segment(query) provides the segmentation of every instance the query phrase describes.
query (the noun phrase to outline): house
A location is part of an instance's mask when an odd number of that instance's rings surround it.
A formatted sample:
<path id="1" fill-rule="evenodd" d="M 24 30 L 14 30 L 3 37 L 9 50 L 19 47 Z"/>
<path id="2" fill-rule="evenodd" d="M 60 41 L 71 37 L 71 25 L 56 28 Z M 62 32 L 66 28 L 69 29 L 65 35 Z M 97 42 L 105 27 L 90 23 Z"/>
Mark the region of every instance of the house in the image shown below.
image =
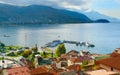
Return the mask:
<path id="1" fill-rule="evenodd" d="M 113 51 L 120 54 L 120 48 L 117 48 Z"/>
<path id="2" fill-rule="evenodd" d="M 71 50 L 71 51 L 65 54 L 63 54 L 62 53 L 61 58 L 67 59 L 65 60 L 72 58 L 77 58 L 75 57 L 79 56 L 79 52 L 74 50 Z"/>
<path id="3" fill-rule="evenodd" d="M 71 57 L 67 54 L 61 54 L 61 57 L 60 58 L 66 59 L 66 60 L 70 58 Z"/>
<path id="4" fill-rule="evenodd" d="M 81 50 L 80 52 L 80 56 L 89 56 L 90 54 L 91 53 L 87 50 Z"/>
<path id="5" fill-rule="evenodd" d="M 110 55 L 111 57 L 115 57 L 120 56 L 120 48 L 116 48 Z"/>
<path id="6" fill-rule="evenodd" d="M 65 58 L 57 58 L 53 60 L 52 63 L 53 64 L 55 64 L 57 68 L 62 68 L 66 66 L 68 66 L 67 61 L 67 59 Z"/>
<path id="7" fill-rule="evenodd" d="M 72 65 L 71 65 L 67 67 L 67 70 L 75 70 L 73 71 L 81 70 L 81 66 L 79 65 L 74 65 L 76 64 Z"/>
<path id="8" fill-rule="evenodd" d="M 68 69 L 62 69 L 58 68 L 54 65 L 55 66 L 52 66 L 53 71 L 56 72 L 57 75 L 76 75 L 77 66 L 75 65 L 73 65 L 69 67 L 66 68 Z M 74 68 L 73 69 L 73 67 L 74 67 Z"/>
<path id="9" fill-rule="evenodd" d="M 68 66 L 73 65 L 75 64 L 76 66 L 76 64 L 81 65 L 82 65 L 82 61 L 78 58 L 72 58 L 68 60 Z"/>
<path id="10" fill-rule="evenodd" d="M 90 61 L 92 59 L 88 56 L 79 56 L 76 58 L 72 58 L 68 59 L 68 66 L 75 64 L 77 65 L 81 65 L 83 61 Z"/>
<path id="11" fill-rule="evenodd" d="M 118 57 L 112 57 L 105 59 L 101 59 L 103 60 L 96 61 L 96 65 L 97 64 L 102 68 L 106 70 L 116 72 L 120 74 L 120 56 L 116 56 Z"/>
<path id="12" fill-rule="evenodd" d="M 72 50 L 66 54 L 70 56 L 70 58 L 79 56 L 79 52 L 74 50 Z"/>
<path id="13" fill-rule="evenodd" d="M 20 59 L 21 62 L 30 69 L 34 68 L 34 65 L 30 60 L 26 59 Z"/>
<path id="14" fill-rule="evenodd" d="M 66 72 L 62 72 L 57 75 L 76 75 L 76 72 L 74 71 L 64 71 Z"/>
<path id="15" fill-rule="evenodd" d="M 0 69 L 0 75 L 3 75 L 3 71 L 4 70 Z"/>
<path id="16" fill-rule="evenodd" d="M 15 67 L 17 68 L 4 69 L 3 71 L 3 75 L 30 75 L 30 71 L 29 68 L 25 67 Z"/>
<path id="17" fill-rule="evenodd" d="M 120 75 L 116 73 L 117 72 L 107 71 L 103 69 L 99 69 L 101 70 L 88 71 L 85 72 L 85 75 Z"/>
<path id="18" fill-rule="evenodd" d="M 35 55 L 34 61 L 37 63 L 34 63 L 35 67 L 37 67 L 41 64 L 39 63 L 44 59 L 39 55 Z"/>
<path id="19" fill-rule="evenodd" d="M 116 57 L 120 56 L 120 54 L 116 52 L 114 52 L 110 54 L 110 57 Z"/>

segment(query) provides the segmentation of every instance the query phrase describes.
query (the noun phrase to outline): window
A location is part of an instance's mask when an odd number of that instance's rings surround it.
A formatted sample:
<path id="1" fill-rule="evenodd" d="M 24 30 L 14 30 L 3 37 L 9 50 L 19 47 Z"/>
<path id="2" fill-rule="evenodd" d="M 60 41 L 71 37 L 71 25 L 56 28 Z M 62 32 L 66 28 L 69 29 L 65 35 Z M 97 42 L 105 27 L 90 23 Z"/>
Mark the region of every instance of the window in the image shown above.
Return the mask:
<path id="1" fill-rule="evenodd" d="M 111 71 L 113 71 L 113 67 L 111 67 Z"/>
<path id="2" fill-rule="evenodd" d="M 13 75 L 11 73 L 7 75 Z"/>

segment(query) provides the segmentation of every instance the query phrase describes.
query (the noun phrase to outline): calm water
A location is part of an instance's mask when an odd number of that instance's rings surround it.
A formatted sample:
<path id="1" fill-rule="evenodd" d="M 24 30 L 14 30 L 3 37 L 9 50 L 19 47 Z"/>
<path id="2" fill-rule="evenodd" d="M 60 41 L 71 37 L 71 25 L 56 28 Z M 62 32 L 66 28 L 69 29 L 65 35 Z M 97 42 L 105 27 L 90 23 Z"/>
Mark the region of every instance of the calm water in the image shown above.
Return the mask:
<path id="1" fill-rule="evenodd" d="M 65 24 L 57 25 L 59 24 L 53 25 L 28 25 L 20 26 L 8 25 L 4 25 L 0 26 L 0 41 L 8 45 L 12 45 L 29 46 L 34 46 L 36 43 L 40 47 L 47 43 L 57 39 L 64 40 L 81 41 L 86 41 L 95 44 L 96 47 L 94 48 L 89 48 L 89 50 L 93 53 L 109 53 L 113 51 L 116 48 L 120 47 L 120 28 L 119 23 L 92 23 L 88 24 Z M 71 49 L 78 50 L 78 51 L 86 48 L 74 45 L 66 44 L 67 51 L 70 51 Z M 3 35 L 8 35 L 11 37 L 3 37 Z"/>

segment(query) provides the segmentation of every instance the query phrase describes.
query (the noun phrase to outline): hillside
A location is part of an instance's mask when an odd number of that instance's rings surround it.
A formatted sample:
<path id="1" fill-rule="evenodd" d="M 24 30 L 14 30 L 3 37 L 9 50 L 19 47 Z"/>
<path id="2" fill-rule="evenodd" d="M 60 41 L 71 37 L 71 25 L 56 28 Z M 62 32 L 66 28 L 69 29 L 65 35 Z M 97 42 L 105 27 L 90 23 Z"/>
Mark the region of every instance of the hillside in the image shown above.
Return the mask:
<path id="1" fill-rule="evenodd" d="M 120 19 L 115 18 L 108 16 L 105 15 L 95 11 L 90 11 L 92 12 L 80 12 L 82 13 L 89 17 L 90 19 L 95 21 L 96 20 L 101 19 L 105 19 L 110 21 L 111 22 L 120 22 Z"/>
<path id="2" fill-rule="evenodd" d="M 108 23 L 111 22 L 105 19 L 99 19 L 94 22 L 96 23 Z"/>
<path id="3" fill-rule="evenodd" d="M 15 6 L 3 4 L 0 4 L 0 23 L 40 23 L 44 24 L 53 23 L 83 23 L 92 22 L 92 20 L 91 20 L 86 16 L 83 14 L 79 13 L 66 10 L 64 10 L 56 9 L 51 7 L 38 5 L 22 6 Z"/>

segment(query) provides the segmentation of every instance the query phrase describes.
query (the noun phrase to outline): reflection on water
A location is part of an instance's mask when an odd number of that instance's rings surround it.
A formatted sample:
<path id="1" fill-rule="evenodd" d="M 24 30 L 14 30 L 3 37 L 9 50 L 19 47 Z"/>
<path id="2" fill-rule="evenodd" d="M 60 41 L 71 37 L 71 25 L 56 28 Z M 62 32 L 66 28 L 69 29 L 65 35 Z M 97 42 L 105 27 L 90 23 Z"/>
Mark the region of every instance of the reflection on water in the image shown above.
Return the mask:
<path id="1" fill-rule="evenodd" d="M 102 24 L 96 23 L 91 23 L 89 24 L 65 24 L 57 25 L 59 24 L 49 25 L 17 25 L 15 26 L 11 25 L 7 26 L 9 25 L 0 26 L 0 35 L 10 35 L 10 37 L 4 37 L 0 36 L 0 41 L 1 41 L 8 45 L 13 45 L 30 46 L 34 46 L 36 43 L 40 47 L 44 45 L 48 42 L 50 42 L 57 39 L 62 40 L 80 41 L 84 41 L 89 42 L 95 44 L 96 47 L 94 48 L 90 48 L 90 51 L 94 53 L 108 53 L 112 52 L 115 48 L 120 47 L 120 28 L 118 23 L 100 23 Z M 65 46 L 67 47 L 67 51 L 72 50 L 70 49 L 75 49 L 79 51 L 86 48 L 74 45 L 66 44 Z"/>

